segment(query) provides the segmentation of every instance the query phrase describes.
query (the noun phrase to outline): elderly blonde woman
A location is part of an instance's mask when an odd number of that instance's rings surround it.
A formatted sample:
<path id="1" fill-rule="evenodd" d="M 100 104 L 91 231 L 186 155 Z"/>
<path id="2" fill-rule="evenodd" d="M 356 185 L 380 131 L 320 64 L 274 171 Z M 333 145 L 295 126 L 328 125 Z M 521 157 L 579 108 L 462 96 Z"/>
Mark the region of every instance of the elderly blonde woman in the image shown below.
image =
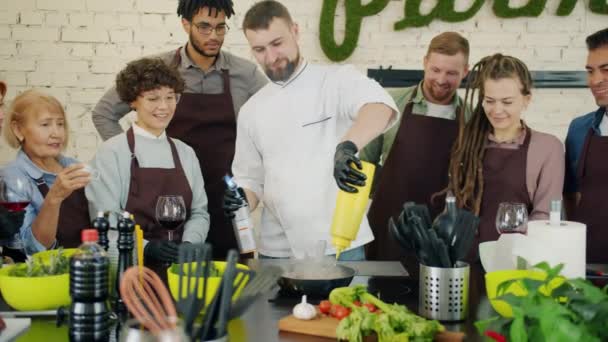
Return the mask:
<path id="1" fill-rule="evenodd" d="M 80 231 L 90 225 L 88 206 L 83 188 L 90 182 L 90 173 L 83 169 L 84 165 L 71 158 L 61 155 L 68 143 L 68 128 L 66 116 L 63 107 L 56 98 L 35 90 L 29 90 L 22 93 L 15 98 L 4 119 L 3 136 L 8 145 L 18 150 L 16 159 L 4 168 L 3 173 L 8 188 L 24 202 L 28 202 L 24 220 L 18 234 L 8 246 L 16 254 L 24 250 L 27 255 L 59 246 L 76 247 L 80 244 Z M 18 183 L 28 184 L 33 191 L 27 191 L 28 187 L 17 187 Z"/>

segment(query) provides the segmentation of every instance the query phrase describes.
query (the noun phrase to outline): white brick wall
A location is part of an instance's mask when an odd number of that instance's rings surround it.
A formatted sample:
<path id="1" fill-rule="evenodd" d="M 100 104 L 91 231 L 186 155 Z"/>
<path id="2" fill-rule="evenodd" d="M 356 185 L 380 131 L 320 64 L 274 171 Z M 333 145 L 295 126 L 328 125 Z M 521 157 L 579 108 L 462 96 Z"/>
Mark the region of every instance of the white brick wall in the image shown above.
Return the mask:
<path id="1" fill-rule="evenodd" d="M 100 142 L 90 118 L 91 108 L 113 81 L 116 73 L 129 61 L 138 57 L 176 48 L 187 39 L 176 13 L 177 0 L 0 0 L 0 78 L 9 83 L 9 99 L 19 92 L 32 87 L 40 88 L 56 96 L 65 104 L 70 119 L 72 140 L 67 152 L 82 160 L 90 160 Z M 523 59 L 533 70 L 582 70 L 587 55 L 583 39 L 589 34 L 608 25 L 608 17 L 590 13 L 585 2 L 579 1 L 570 17 L 558 17 L 554 15 L 560 0 L 549 0 L 545 11 L 537 18 L 498 19 L 492 12 L 488 1 L 472 19 L 462 23 L 433 22 L 427 27 L 393 31 L 393 24 L 403 18 L 405 0 L 392 0 L 379 15 L 364 18 L 358 48 L 347 62 L 354 64 L 363 72 L 369 67 L 420 68 L 427 44 L 434 35 L 447 30 L 459 31 L 469 39 L 472 47 L 471 62 L 496 51 L 511 54 Z M 577 115 L 594 109 L 594 100 L 587 89 L 543 89 L 535 91 L 533 101 L 525 117 L 534 128 L 552 133 L 563 139 L 569 121 Z M 318 21 L 323 0 L 283 0 L 300 26 L 303 55 L 313 62 L 328 62 L 320 47 L 318 39 Z M 236 0 L 236 14 L 231 23 L 232 29 L 226 39 L 225 48 L 247 58 L 252 58 L 240 28 L 244 13 L 255 0 Z M 338 40 L 343 38 L 345 17 L 343 10 L 339 7 L 336 20 L 336 35 Z M 3 142 L 0 146 L 0 165 L 13 158 L 14 154 Z M 426 14 L 438 0 L 425 0 L 421 12 Z M 462 10 L 470 5 L 470 0 L 457 0 L 457 9 Z M 525 4 L 528 0 L 511 0 L 513 6 Z"/>

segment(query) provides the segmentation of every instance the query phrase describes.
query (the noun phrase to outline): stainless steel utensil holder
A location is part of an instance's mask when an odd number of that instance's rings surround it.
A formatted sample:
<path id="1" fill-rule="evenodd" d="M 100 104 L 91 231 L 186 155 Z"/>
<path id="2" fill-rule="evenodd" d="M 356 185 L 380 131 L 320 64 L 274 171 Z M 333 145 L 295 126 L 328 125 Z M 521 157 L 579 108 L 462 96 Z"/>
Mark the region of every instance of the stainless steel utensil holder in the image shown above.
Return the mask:
<path id="1" fill-rule="evenodd" d="M 448 268 L 430 267 L 420 264 L 419 290 L 419 314 L 427 318 L 443 321 L 460 321 L 466 319 L 468 313 L 469 281 L 470 268 L 468 263 L 458 261 L 454 268 Z"/>

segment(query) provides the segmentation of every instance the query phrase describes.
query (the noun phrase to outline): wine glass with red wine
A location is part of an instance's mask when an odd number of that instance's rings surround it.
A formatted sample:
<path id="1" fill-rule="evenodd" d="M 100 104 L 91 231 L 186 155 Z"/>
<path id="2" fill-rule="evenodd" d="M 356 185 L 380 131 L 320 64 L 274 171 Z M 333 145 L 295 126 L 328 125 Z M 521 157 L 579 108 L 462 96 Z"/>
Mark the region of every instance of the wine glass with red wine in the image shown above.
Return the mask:
<path id="1" fill-rule="evenodd" d="M 156 207 L 155 214 L 158 224 L 168 231 L 168 241 L 175 241 L 177 238 L 175 231 L 183 225 L 186 219 L 187 212 L 183 197 L 178 195 L 164 195 L 158 197 Z"/>
<path id="2" fill-rule="evenodd" d="M 526 206 L 521 203 L 515 203 L 505 202 L 499 204 L 496 219 L 496 227 L 499 234 L 510 234 L 515 233 L 526 234 L 527 232 L 528 214 Z"/>
<path id="3" fill-rule="evenodd" d="M 32 196 L 33 190 L 31 183 L 27 177 L 20 175 L 12 175 L 8 178 L 7 175 L 0 175 L 0 205 L 7 209 L 9 211 L 14 212 L 23 211 L 30 204 Z"/>

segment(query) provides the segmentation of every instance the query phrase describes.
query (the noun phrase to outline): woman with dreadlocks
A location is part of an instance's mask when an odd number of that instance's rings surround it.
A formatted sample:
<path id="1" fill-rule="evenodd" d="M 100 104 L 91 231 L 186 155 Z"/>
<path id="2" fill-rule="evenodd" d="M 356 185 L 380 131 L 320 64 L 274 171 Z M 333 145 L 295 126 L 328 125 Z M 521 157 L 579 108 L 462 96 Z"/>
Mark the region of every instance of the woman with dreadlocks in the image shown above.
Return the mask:
<path id="1" fill-rule="evenodd" d="M 532 78 L 525 64 L 520 60 L 514 57 L 497 54 L 484 58 L 475 65 L 465 93 L 465 106 L 471 106 L 472 117 L 466 125 L 461 123 L 457 140 L 452 149 L 449 170 L 450 176 L 448 189 L 454 192 L 459 206 L 472 211 L 479 216 L 481 221 L 477 235 L 478 242 L 495 240 L 499 237 L 495 224 L 496 213 L 500 202 L 516 202 L 525 204 L 528 210 L 530 220 L 549 218 L 550 200 L 561 198 L 564 174 L 564 153 L 562 143 L 554 136 L 536 131 L 528 127 L 522 119 L 522 114 L 527 108 L 531 100 Z M 476 88 L 480 93 L 475 97 Z"/>

